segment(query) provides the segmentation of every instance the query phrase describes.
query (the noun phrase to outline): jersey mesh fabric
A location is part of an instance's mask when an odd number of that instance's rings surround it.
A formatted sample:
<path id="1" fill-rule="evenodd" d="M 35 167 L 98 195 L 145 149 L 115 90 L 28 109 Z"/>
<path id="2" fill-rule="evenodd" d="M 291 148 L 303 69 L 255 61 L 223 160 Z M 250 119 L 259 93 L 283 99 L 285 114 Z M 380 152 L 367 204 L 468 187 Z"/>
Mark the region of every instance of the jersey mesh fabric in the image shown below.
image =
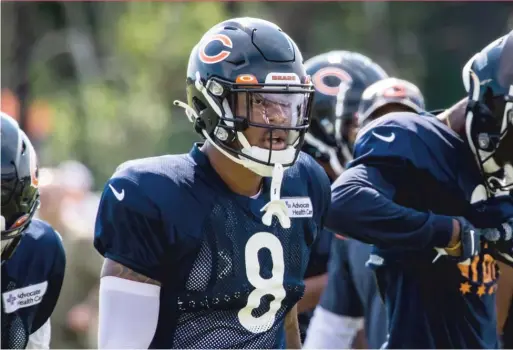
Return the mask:
<path id="1" fill-rule="evenodd" d="M 7 314 L 2 311 L 2 330 L 1 334 L 2 342 L 2 349 L 24 349 L 29 339 L 30 331 L 27 326 L 19 315 L 19 313 L 23 308 L 12 313 Z M 13 281 L 9 281 L 6 290 L 7 292 L 16 289 L 16 285 Z M 3 299 L 2 301 L 2 310 L 4 310 Z"/>
<path id="2" fill-rule="evenodd" d="M 198 255 L 191 269 L 186 285 L 186 292 L 179 297 L 179 308 L 181 312 L 173 341 L 174 347 L 187 348 L 191 347 L 198 348 L 272 348 L 283 347 L 282 323 L 285 315 L 300 298 L 304 289 L 300 277 L 308 258 L 308 252 L 304 246 L 304 240 L 296 236 L 302 229 L 298 230 L 298 225 L 286 230 L 278 226 L 271 228 L 264 227 L 250 212 L 245 212 L 232 200 L 220 199 L 219 203 L 214 206 L 209 217 L 203 226 L 204 240 Z M 265 324 L 251 331 L 247 329 L 240 323 L 238 312 L 245 307 L 250 293 L 256 288 L 250 284 L 246 272 L 245 246 L 251 235 L 261 231 L 274 232 L 279 239 L 284 252 L 285 270 L 283 285 L 287 294 L 276 314 L 273 324 Z M 258 260 L 260 267 L 260 276 L 264 279 L 272 278 L 273 261 L 270 249 L 263 248 L 258 251 Z M 251 311 L 251 316 L 259 318 L 270 310 L 270 303 L 275 297 L 271 294 L 265 294 L 260 300 L 260 306 Z M 217 223 L 224 222 L 224 227 L 217 227 Z"/>

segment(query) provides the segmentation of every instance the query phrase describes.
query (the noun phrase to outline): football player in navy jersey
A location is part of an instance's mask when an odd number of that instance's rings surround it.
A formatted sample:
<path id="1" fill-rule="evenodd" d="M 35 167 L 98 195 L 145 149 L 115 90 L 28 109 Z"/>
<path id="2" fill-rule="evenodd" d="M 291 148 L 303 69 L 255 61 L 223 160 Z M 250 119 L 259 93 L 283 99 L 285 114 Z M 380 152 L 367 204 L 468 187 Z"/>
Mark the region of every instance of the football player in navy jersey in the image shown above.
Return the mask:
<path id="1" fill-rule="evenodd" d="M 255 18 L 235 18 L 216 25 L 204 35 L 191 52 L 186 79 L 187 104 L 176 100 L 175 105 L 183 107 L 198 133 L 206 140 L 204 144 L 195 144 L 190 153 L 133 160 L 120 166 L 105 186 L 96 220 L 95 247 L 106 258 L 101 275 L 99 321 L 99 348 L 300 348 L 296 304 L 305 290 L 303 281 L 312 243 L 321 230 L 330 201 L 330 183 L 323 169 L 310 157 L 300 152 L 309 123 L 313 87 L 303 65 L 301 54 L 294 42 L 275 24 Z"/>
<path id="2" fill-rule="evenodd" d="M 354 52 L 339 50 L 325 53 L 315 56 L 305 62 L 306 71 L 311 76 L 315 89 L 315 94 L 312 107 L 312 119 L 303 147 L 303 151 L 311 155 L 325 170 L 332 182 L 342 173 L 345 164 L 351 160 L 350 141 L 357 125 L 356 113 L 360 99 L 364 90 L 373 83 L 388 76 L 381 67 L 364 55 Z M 333 233 L 325 230 L 313 244 L 310 260 L 305 277 L 305 295 L 298 304 L 299 320 L 302 339 L 304 339 L 314 309 L 319 302 L 322 293 L 327 282 L 328 261 L 332 244 Z M 325 338 L 316 329 L 310 338 L 310 344 L 313 338 Z M 333 323 L 333 327 L 340 329 L 340 323 Z"/>
<path id="3" fill-rule="evenodd" d="M 498 348 L 495 302 L 498 272 L 495 258 L 512 265 L 512 235 L 513 199 L 509 194 L 513 182 L 513 31 L 495 41 L 474 56 L 463 68 L 463 78 L 468 97 L 437 117 L 419 118 L 419 114 L 408 112 L 390 113 L 370 123 L 359 132 L 354 149 L 354 161 L 333 185 L 332 204 L 326 222 L 328 228 L 375 246 L 367 264 L 375 270 L 379 290 L 387 306 L 389 333 L 385 348 Z"/>
<path id="4" fill-rule="evenodd" d="M 370 245 L 351 239 L 346 239 L 342 236 L 337 234 L 337 238 L 333 243 L 329 268 L 329 278 L 328 283 L 312 322 L 312 332 L 304 346 L 308 348 L 350 348 L 358 330 L 364 329 L 367 348 L 379 348 L 386 341 L 387 331 L 386 311 L 376 286 L 374 273 L 365 266 L 372 249 Z M 384 78 L 373 83 L 363 91 L 356 115 L 359 127 L 389 112 L 399 111 L 422 112 L 425 108 L 423 96 L 418 88 L 410 82 L 395 78 Z"/>
<path id="5" fill-rule="evenodd" d="M 65 266 L 65 254 L 59 234 L 48 223 L 33 218 L 39 204 L 37 156 L 31 142 L 15 120 L 3 112 L 1 116 L 1 212 L 1 269 L 2 309 L 1 348 L 6 349 L 49 349 L 51 334 L 50 317 L 58 300 L 64 276 Z"/>

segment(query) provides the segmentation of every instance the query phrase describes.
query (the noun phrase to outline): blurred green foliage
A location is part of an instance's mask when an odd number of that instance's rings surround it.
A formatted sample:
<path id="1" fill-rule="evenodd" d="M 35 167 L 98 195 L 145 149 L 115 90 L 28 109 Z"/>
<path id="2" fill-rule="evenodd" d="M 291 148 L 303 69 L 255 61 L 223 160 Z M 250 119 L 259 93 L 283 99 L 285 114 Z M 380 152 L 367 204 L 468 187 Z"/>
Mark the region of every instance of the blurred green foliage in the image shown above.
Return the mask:
<path id="1" fill-rule="evenodd" d="M 65 159 L 80 159 L 94 172 L 98 190 L 121 162 L 134 158 L 189 151 L 192 142 L 199 139 L 182 111 L 172 106 L 173 99 L 185 99 L 185 72 L 190 50 L 211 26 L 230 17 L 253 16 L 275 21 L 298 43 L 305 59 L 328 50 L 341 49 L 358 51 L 369 56 L 379 63 L 391 74 L 412 80 L 424 91 L 430 108 L 446 107 L 463 95 L 460 71 L 465 61 L 476 51 L 511 27 L 512 9 L 507 3 L 308 2 L 182 2 L 146 2 L 88 2 L 2 3 L 2 86 L 16 91 L 23 84 L 17 75 L 20 70 L 17 54 L 20 45 L 26 45 L 31 53 L 28 80 L 30 92 L 27 104 L 36 98 L 48 100 L 53 110 L 53 132 L 39 143 L 43 165 L 53 165 Z M 24 34 L 18 31 L 20 23 L 24 26 Z"/>

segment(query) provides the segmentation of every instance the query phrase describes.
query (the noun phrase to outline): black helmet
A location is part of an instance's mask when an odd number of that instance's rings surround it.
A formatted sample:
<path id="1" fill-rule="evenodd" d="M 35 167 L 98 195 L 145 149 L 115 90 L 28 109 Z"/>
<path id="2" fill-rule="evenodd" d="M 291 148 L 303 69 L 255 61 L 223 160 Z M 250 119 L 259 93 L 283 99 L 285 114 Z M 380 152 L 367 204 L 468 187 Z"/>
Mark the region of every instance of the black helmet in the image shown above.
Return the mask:
<path id="1" fill-rule="evenodd" d="M 38 176 L 37 157 L 34 149 L 30 141 L 14 119 L 2 112 L 1 117 L 1 222 L 2 229 L 1 234 L 1 256 L 2 262 L 10 258 L 18 244 L 24 231 L 28 226 L 39 205 Z"/>
<path id="2" fill-rule="evenodd" d="M 364 92 L 358 110 L 357 116 L 359 126 L 362 127 L 373 119 L 372 114 L 383 106 L 391 104 L 396 104 L 404 106 L 413 112 L 420 113 L 425 110 L 424 98 L 419 88 L 411 82 L 396 78 L 388 78 L 379 81 L 371 85 Z"/>
<path id="3" fill-rule="evenodd" d="M 274 164 L 280 163 L 285 168 L 293 165 L 299 154 L 310 120 L 310 106 L 313 95 L 313 87 L 303 65 L 303 59 L 301 53 L 292 39 L 273 23 L 264 20 L 252 18 L 237 18 L 228 20 L 216 25 L 206 33 L 192 51 L 189 60 L 187 74 L 187 105 L 178 101 L 174 103 L 184 108 L 188 116 L 194 123 L 197 132 L 212 143 L 224 155 L 262 176 L 271 176 Z M 266 147 L 259 147 L 249 142 L 244 133 L 249 127 L 263 129 Z M 273 144 L 280 142 L 282 149 L 277 149 Z"/>
<path id="4" fill-rule="evenodd" d="M 312 108 L 312 120 L 304 151 L 321 160 L 325 160 L 330 157 L 324 150 L 320 150 L 317 145 L 321 145 L 318 141 L 332 148 L 339 147 L 339 161 L 343 164 L 351 159 L 351 154 L 348 142 L 348 129 L 351 124 L 356 124 L 356 114 L 362 93 L 370 85 L 379 80 L 388 77 L 383 69 L 369 58 L 361 54 L 347 51 L 331 51 L 314 57 L 305 62 L 306 71 L 311 77 L 316 91 Z"/>
<path id="5" fill-rule="evenodd" d="M 491 192 L 513 190 L 513 30 L 510 33 L 492 42 L 468 61 L 463 70 L 463 81 L 468 94 L 468 103 L 466 111 L 466 135 L 471 149 L 486 179 L 485 183 Z"/>

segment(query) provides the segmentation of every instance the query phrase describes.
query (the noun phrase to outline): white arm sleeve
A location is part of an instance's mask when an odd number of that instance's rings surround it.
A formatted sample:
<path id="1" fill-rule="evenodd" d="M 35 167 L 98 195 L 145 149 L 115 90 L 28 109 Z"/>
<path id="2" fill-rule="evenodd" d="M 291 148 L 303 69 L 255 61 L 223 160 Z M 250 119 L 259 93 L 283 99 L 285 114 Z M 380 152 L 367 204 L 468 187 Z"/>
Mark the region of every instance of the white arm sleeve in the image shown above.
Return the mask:
<path id="1" fill-rule="evenodd" d="M 51 328 L 50 319 L 48 319 L 38 330 L 30 335 L 26 348 L 27 349 L 50 349 L 51 332 Z"/>
<path id="2" fill-rule="evenodd" d="M 317 306 L 308 328 L 307 334 L 303 348 L 306 349 L 350 349 L 354 338 L 359 330 L 363 328 L 363 318 L 357 318 L 339 315 Z"/>
<path id="3" fill-rule="evenodd" d="M 128 280 L 111 276 L 104 276 L 100 280 L 99 311 L 98 349 L 148 349 L 156 331 L 159 313 L 160 295 L 160 286 Z"/>

